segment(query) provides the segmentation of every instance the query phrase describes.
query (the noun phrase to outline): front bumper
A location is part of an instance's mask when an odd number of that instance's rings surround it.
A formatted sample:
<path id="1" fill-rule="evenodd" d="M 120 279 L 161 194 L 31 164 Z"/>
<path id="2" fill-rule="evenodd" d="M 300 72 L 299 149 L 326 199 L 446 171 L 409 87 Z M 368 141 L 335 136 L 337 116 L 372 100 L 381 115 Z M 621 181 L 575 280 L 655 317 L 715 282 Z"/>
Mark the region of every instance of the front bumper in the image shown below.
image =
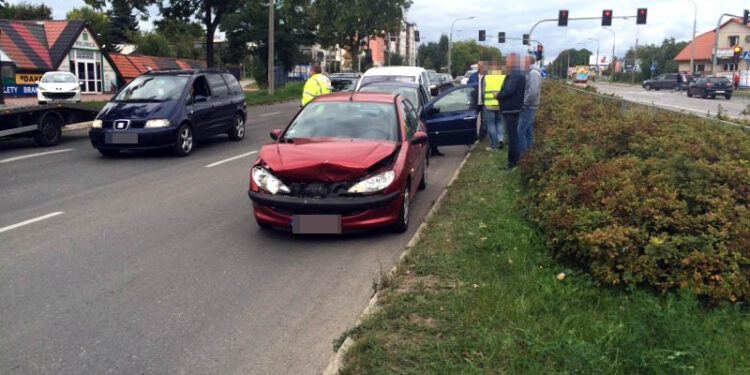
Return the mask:
<path id="1" fill-rule="evenodd" d="M 317 214 L 342 215 L 342 229 L 347 230 L 367 229 L 385 226 L 391 224 L 397 220 L 401 208 L 403 196 L 399 191 L 384 195 L 338 198 L 307 198 L 273 195 L 248 191 L 248 195 L 253 202 L 254 214 L 257 220 L 275 227 L 291 228 L 292 215 Z"/>
<path id="2" fill-rule="evenodd" d="M 92 128 L 89 132 L 89 137 L 94 148 L 109 150 L 139 150 L 156 149 L 170 147 L 174 145 L 177 138 L 177 129 L 165 128 L 167 129 L 147 129 L 143 128 L 133 129 L 129 129 L 126 131 L 115 131 L 111 129 L 99 128 Z M 106 143 L 107 133 L 134 133 L 138 134 L 138 143 L 132 144 L 120 144 Z"/>
<path id="3" fill-rule="evenodd" d="M 37 90 L 37 98 L 39 102 L 55 103 L 66 102 L 71 102 L 76 103 L 81 102 L 81 93 L 77 91 L 75 92 L 63 92 L 45 91 Z"/>

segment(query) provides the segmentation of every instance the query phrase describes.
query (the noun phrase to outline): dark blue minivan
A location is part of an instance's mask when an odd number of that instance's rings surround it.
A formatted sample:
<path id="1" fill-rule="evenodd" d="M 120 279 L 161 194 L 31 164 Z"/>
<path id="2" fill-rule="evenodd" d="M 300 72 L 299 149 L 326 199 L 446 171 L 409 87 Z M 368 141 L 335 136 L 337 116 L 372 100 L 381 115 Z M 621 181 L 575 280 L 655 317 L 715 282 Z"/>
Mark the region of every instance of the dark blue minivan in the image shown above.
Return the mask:
<path id="1" fill-rule="evenodd" d="M 177 155 L 185 156 L 191 153 L 196 140 L 226 133 L 233 141 L 243 140 L 245 134 L 246 100 L 242 89 L 236 78 L 225 70 L 203 69 L 199 70 L 171 70 L 146 73 L 134 79 L 116 94 L 100 111 L 88 134 L 93 145 L 103 156 L 114 156 L 122 150 L 137 150 L 169 148 Z"/>

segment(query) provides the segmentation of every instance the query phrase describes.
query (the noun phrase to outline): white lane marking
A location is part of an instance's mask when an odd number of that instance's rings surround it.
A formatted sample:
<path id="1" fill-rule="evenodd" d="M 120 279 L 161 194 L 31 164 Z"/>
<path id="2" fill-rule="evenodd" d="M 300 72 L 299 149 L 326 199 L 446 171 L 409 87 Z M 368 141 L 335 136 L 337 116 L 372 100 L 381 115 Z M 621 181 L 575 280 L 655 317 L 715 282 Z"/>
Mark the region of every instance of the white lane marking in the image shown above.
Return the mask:
<path id="1" fill-rule="evenodd" d="M 31 219 L 15 224 L 1 228 L 0 229 L 0 233 L 6 232 L 17 228 L 37 222 L 54 217 L 60 215 L 64 214 L 64 212 L 55 212 L 35 218 Z"/>
<path id="2" fill-rule="evenodd" d="M 259 151 L 252 151 L 247 153 L 246 153 L 232 157 L 219 161 L 206 165 L 205 164 L 205 168 L 210 168 L 216 166 L 235 160 L 252 155 L 257 153 Z"/>
<path id="3" fill-rule="evenodd" d="M 35 157 L 48 155 L 53 154 L 66 152 L 74 150 L 75 149 L 60 149 L 62 150 L 57 150 L 51 151 L 32 154 L 24 155 L 0 160 L 0 164 L 26 159 Z"/>
<path id="4" fill-rule="evenodd" d="M 267 113 L 259 115 L 259 117 L 265 117 L 277 115 L 283 113 L 281 112 L 269 112 L 271 113 Z"/>

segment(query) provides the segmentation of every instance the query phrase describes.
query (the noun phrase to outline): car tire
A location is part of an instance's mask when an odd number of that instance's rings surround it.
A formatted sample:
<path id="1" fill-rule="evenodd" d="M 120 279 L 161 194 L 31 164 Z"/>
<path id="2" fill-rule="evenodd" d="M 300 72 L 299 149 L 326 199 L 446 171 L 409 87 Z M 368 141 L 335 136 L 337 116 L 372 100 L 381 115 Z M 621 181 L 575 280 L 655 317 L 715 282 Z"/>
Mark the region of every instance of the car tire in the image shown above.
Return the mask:
<path id="1" fill-rule="evenodd" d="M 45 101 L 38 101 L 38 105 L 45 105 L 48 103 Z"/>
<path id="2" fill-rule="evenodd" d="M 425 159 L 425 164 L 419 185 L 418 186 L 418 190 L 422 191 L 426 189 L 427 185 L 427 181 L 429 164 L 429 159 Z"/>
<path id="3" fill-rule="evenodd" d="M 702 91 L 701 98 L 706 99 L 708 96 L 706 92 L 704 91 L 703 93 Z"/>
<path id="4" fill-rule="evenodd" d="M 231 127 L 228 132 L 230 139 L 234 141 L 239 141 L 243 139 L 245 135 L 246 129 L 245 120 L 243 117 L 243 115 L 238 113 L 234 117 Z"/>
<path id="5" fill-rule="evenodd" d="M 107 157 L 114 157 L 118 156 L 120 152 L 119 150 L 105 149 L 98 149 L 99 152 L 102 156 Z"/>
<path id="6" fill-rule="evenodd" d="M 716 95 L 710 95 L 711 100 L 712 99 L 715 99 L 716 97 Z"/>
<path id="7" fill-rule="evenodd" d="M 729 95 L 725 95 L 725 98 L 728 100 L 730 100 L 732 96 L 731 94 Z"/>
<path id="8" fill-rule="evenodd" d="M 403 233 L 408 230 L 409 220 L 410 191 L 410 186 L 407 184 L 405 189 L 403 193 L 403 198 L 402 203 L 397 220 L 392 224 L 391 228 L 393 232 L 399 233 Z"/>
<path id="9" fill-rule="evenodd" d="M 687 97 L 688 97 L 692 98 L 693 96 L 693 94 L 689 91 L 691 90 L 687 90 L 686 93 L 687 93 Z"/>
<path id="10" fill-rule="evenodd" d="M 39 122 L 39 129 L 34 136 L 34 141 L 38 146 L 45 147 L 57 145 L 61 139 L 61 129 L 63 125 L 63 121 L 56 113 L 52 112 L 53 113 L 47 113 L 42 116 Z"/>
<path id="11" fill-rule="evenodd" d="M 646 91 L 650 91 L 651 89 L 651 85 L 648 84 L 647 83 L 644 87 Z"/>
<path id="12" fill-rule="evenodd" d="M 660 91 L 660 89 L 658 88 L 654 89 L 657 91 Z"/>
<path id="13" fill-rule="evenodd" d="M 175 144 L 173 148 L 173 152 L 175 155 L 183 157 L 189 155 L 192 151 L 194 146 L 195 140 L 191 127 L 187 124 L 182 124 L 179 128 L 177 132 L 176 137 Z"/>

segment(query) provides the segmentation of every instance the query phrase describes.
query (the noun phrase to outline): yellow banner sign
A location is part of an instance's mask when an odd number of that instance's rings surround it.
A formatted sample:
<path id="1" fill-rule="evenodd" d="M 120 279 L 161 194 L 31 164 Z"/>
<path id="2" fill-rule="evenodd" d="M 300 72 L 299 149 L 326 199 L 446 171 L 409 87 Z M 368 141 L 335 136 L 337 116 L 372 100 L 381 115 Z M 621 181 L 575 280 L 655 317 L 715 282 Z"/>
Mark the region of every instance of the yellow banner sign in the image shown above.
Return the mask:
<path id="1" fill-rule="evenodd" d="M 23 85 L 35 84 L 35 82 L 40 80 L 43 75 L 44 74 L 26 73 L 17 73 L 15 76 L 16 84 L 25 84 Z"/>

